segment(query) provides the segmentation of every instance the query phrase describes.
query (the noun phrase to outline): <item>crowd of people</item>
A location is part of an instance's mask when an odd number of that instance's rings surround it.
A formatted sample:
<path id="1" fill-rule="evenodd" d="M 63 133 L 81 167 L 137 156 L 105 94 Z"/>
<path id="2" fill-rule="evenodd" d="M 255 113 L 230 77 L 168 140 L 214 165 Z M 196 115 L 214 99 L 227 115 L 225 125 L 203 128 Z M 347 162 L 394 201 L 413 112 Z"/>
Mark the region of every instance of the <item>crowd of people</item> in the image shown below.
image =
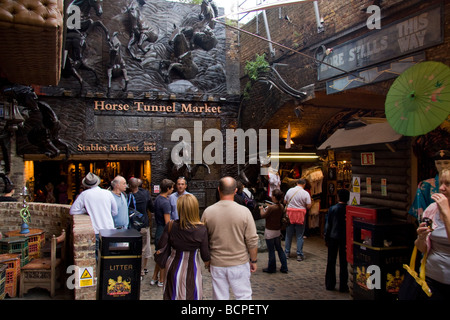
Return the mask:
<path id="1" fill-rule="evenodd" d="M 242 184 L 231 177 L 220 178 L 218 189 L 218 201 L 205 209 L 200 218 L 198 198 L 187 191 L 187 180 L 183 177 L 179 177 L 176 182 L 169 179 L 162 179 L 160 186 L 160 192 L 153 201 L 149 191 L 143 188 L 141 180 L 133 177 L 127 182 L 125 178 L 119 175 L 113 179 L 109 191 L 100 187 L 100 178 L 92 173 L 88 173 L 82 182 L 85 189 L 76 199 L 69 210 L 71 214 L 89 214 L 96 234 L 96 251 L 99 245 L 99 230 L 104 229 L 123 229 L 132 228 L 129 217 L 130 208 L 146 214 L 148 220 L 138 229 L 142 236 L 143 247 L 141 276 L 147 275 L 148 260 L 152 257 L 150 228 L 153 215 L 156 224 L 154 237 L 155 251 L 158 254 L 162 248 L 169 246 L 172 251 L 165 265 L 156 264 L 149 284 L 164 288 L 164 299 L 202 299 L 202 273 L 201 260 L 211 275 L 213 299 L 229 299 L 230 287 L 236 299 L 252 299 L 252 290 L 250 280 L 252 272 L 257 271 L 258 237 L 255 222 L 251 209 L 255 206 L 254 202 L 245 201 L 248 197 L 243 194 Z M 291 242 L 295 233 L 297 241 L 297 261 L 303 261 L 303 243 L 305 215 L 311 204 L 311 197 L 304 188 L 307 181 L 300 179 L 295 187 L 291 188 L 285 195 L 279 188 L 271 191 L 272 204 L 259 207 L 261 218 L 265 219 L 265 237 L 269 258 L 267 267 L 261 270 L 267 273 L 277 272 L 275 252 L 277 252 L 281 266 L 279 272 L 288 273 L 287 261 L 290 257 Z M 286 213 L 291 220 L 285 231 L 281 220 Z M 282 236 L 286 236 L 285 249 L 282 248 Z"/>
<path id="2" fill-rule="evenodd" d="M 141 179 L 132 178 L 127 182 L 124 177 L 118 176 L 111 182 L 111 191 L 99 188 L 100 178 L 91 172 L 81 182 L 86 189 L 77 197 L 70 209 L 71 214 L 89 214 L 97 237 L 97 249 L 99 230 L 130 228 L 129 207 L 144 213 L 149 217 L 139 230 L 143 240 L 142 276 L 148 273 L 147 266 L 148 260 L 152 257 L 150 227 L 153 214 L 156 227 L 154 238 L 155 250 L 157 254 L 166 247 L 171 247 L 170 255 L 164 265 L 156 265 L 149 284 L 163 287 L 163 297 L 170 300 L 189 299 L 203 299 L 201 260 L 211 275 L 213 299 L 229 299 L 230 288 L 236 299 L 252 299 L 251 274 L 257 270 L 258 238 L 254 217 L 249 207 L 255 207 L 255 202 L 247 202 L 240 183 L 230 176 L 220 179 L 218 189 L 218 201 L 205 209 L 200 218 L 198 198 L 187 191 L 187 181 L 183 176 L 174 181 L 167 179 L 161 181 L 159 194 L 153 201 L 149 191 L 143 188 Z M 259 207 L 259 214 L 265 221 L 264 237 L 266 241 L 268 253 L 268 265 L 261 270 L 266 273 L 277 273 L 276 252 L 280 263 L 280 272 L 288 273 L 287 259 L 291 259 L 291 244 L 295 233 L 297 262 L 305 259 L 303 251 L 305 216 L 311 205 L 311 196 L 304 188 L 307 181 L 299 179 L 296 186 L 284 193 L 278 189 L 271 190 L 271 205 Z M 420 218 L 433 219 L 430 226 L 421 221 L 417 231 L 418 237 L 415 244 L 420 251 L 428 254 L 427 269 L 427 284 L 435 292 L 434 299 L 449 299 L 450 259 L 450 170 L 444 166 L 439 172 L 439 191 L 429 196 L 433 201 L 424 211 Z M 338 203 L 328 209 L 324 236 L 328 254 L 325 278 L 325 289 L 334 290 L 337 283 L 336 270 L 337 257 L 339 256 L 339 291 L 348 292 L 348 274 L 346 256 L 346 207 L 350 194 L 348 190 L 342 188 L 338 193 Z M 286 214 L 290 222 L 284 230 L 283 219 Z M 285 249 L 281 248 L 283 233 L 285 237 Z"/>

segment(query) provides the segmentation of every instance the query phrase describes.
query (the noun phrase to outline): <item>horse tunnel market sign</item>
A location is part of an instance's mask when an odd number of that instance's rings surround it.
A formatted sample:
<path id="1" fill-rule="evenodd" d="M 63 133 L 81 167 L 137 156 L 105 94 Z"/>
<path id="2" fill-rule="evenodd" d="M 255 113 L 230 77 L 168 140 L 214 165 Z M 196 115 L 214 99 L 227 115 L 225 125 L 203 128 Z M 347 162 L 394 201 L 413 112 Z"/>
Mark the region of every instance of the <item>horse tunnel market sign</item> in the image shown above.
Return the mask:
<path id="1" fill-rule="evenodd" d="M 427 10 L 394 23 L 387 26 L 381 26 L 381 29 L 369 32 L 368 34 L 334 47 L 332 53 L 325 57 L 323 61 L 333 66 L 350 72 L 356 70 L 360 69 L 415 52 L 443 43 L 442 13 L 442 7 L 438 6 Z M 322 80 L 331 78 L 341 74 L 341 71 L 325 64 L 321 64 L 318 68 L 318 79 Z M 317 59 L 322 60 L 324 53 L 316 55 Z"/>
<path id="2" fill-rule="evenodd" d="M 189 101 L 183 102 L 163 101 L 159 100 L 151 101 L 103 99 L 92 99 L 88 104 L 92 118 L 89 118 L 93 125 L 94 131 L 101 132 L 96 134 L 85 141 L 77 143 L 75 147 L 75 153 L 89 154 L 90 153 L 116 153 L 125 154 L 154 153 L 158 151 L 161 141 L 157 142 L 154 136 L 146 134 L 154 130 L 148 128 L 149 121 L 138 121 L 137 119 L 147 119 L 175 118 L 194 119 L 198 117 L 222 117 L 227 114 L 226 110 L 220 105 L 209 102 L 195 102 Z M 112 133 L 115 131 L 117 123 L 129 129 L 121 132 L 122 134 L 116 135 Z M 138 129 L 143 127 L 147 128 L 144 131 Z"/>
<path id="3" fill-rule="evenodd" d="M 127 103 L 117 103 L 113 101 L 95 100 L 93 106 L 94 111 L 99 111 L 112 112 L 116 111 L 137 114 L 153 113 L 164 114 L 174 114 L 178 113 L 185 114 L 196 114 L 217 115 L 222 113 L 222 106 L 212 105 L 206 103 L 198 104 L 194 104 L 190 102 L 182 103 L 178 102 L 164 103 L 161 102 L 157 103 L 151 102 L 135 101 Z"/>

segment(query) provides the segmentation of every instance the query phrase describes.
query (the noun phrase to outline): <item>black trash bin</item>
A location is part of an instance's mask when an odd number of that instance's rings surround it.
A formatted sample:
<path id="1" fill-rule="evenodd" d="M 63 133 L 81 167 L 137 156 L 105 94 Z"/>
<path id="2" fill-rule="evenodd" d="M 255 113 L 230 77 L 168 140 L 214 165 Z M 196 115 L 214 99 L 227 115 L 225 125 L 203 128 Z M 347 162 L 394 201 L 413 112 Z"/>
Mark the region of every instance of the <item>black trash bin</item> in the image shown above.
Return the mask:
<path id="1" fill-rule="evenodd" d="M 354 275 L 353 296 L 355 300 L 382 300 L 393 301 L 397 299 L 398 294 L 405 272 L 402 264 L 409 264 L 414 238 L 415 230 L 413 226 L 405 221 L 401 221 L 392 219 L 380 222 L 354 219 L 353 223 L 354 233 L 353 251 L 354 257 Z M 372 273 L 367 271 L 371 266 L 370 270 L 375 270 L 374 267 L 379 271 L 378 279 L 374 275 L 373 280 L 378 280 L 379 288 L 369 286 L 367 280 L 371 280 Z M 363 238 L 363 229 L 367 233 L 371 235 Z"/>
<path id="2" fill-rule="evenodd" d="M 100 254 L 98 266 L 98 285 L 97 292 L 99 300 L 139 300 L 140 296 L 140 280 L 141 266 L 142 244 L 142 237 L 138 231 L 133 229 L 118 229 L 106 230 L 100 230 L 100 244 L 99 248 Z"/>

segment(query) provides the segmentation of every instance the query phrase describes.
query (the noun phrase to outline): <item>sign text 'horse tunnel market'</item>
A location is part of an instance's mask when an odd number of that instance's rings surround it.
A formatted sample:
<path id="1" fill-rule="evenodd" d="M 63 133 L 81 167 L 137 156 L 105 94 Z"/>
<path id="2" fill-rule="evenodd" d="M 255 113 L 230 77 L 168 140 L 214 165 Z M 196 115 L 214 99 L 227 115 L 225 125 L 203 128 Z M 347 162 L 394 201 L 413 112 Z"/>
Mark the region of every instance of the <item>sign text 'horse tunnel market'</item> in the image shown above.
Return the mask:
<path id="1" fill-rule="evenodd" d="M 148 103 L 141 101 L 135 101 L 128 103 L 120 103 L 108 102 L 104 100 L 94 100 L 94 111 L 112 111 L 135 112 L 165 113 L 192 113 L 197 114 L 201 113 L 212 114 L 218 114 L 222 113 L 222 106 L 212 105 L 205 103 L 198 105 L 190 103 L 186 103 L 174 102 L 167 104 L 161 104 L 163 103 L 156 104 Z"/>

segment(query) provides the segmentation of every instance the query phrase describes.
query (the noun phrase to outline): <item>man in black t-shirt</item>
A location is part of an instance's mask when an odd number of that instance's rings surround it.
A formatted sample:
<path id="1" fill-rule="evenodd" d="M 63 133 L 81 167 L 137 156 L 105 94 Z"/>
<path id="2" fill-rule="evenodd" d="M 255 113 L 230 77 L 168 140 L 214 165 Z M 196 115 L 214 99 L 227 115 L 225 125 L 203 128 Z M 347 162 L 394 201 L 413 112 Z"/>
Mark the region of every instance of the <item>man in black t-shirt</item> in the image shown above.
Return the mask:
<path id="1" fill-rule="evenodd" d="M 150 241 L 151 235 L 150 231 L 151 225 L 151 220 L 153 209 L 153 202 L 149 191 L 141 187 L 142 183 L 142 179 L 134 178 L 134 177 L 129 179 L 129 183 L 130 193 L 128 196 L 128 207 L 135 209 L 141 213 L 147 218 L 144 224 L 140 230 L 139 230 L 142 236 L 142 260 L 141 277 L 148 273 L 147 266 L 148 260 L 151 256 L 151 250 Z"/>

